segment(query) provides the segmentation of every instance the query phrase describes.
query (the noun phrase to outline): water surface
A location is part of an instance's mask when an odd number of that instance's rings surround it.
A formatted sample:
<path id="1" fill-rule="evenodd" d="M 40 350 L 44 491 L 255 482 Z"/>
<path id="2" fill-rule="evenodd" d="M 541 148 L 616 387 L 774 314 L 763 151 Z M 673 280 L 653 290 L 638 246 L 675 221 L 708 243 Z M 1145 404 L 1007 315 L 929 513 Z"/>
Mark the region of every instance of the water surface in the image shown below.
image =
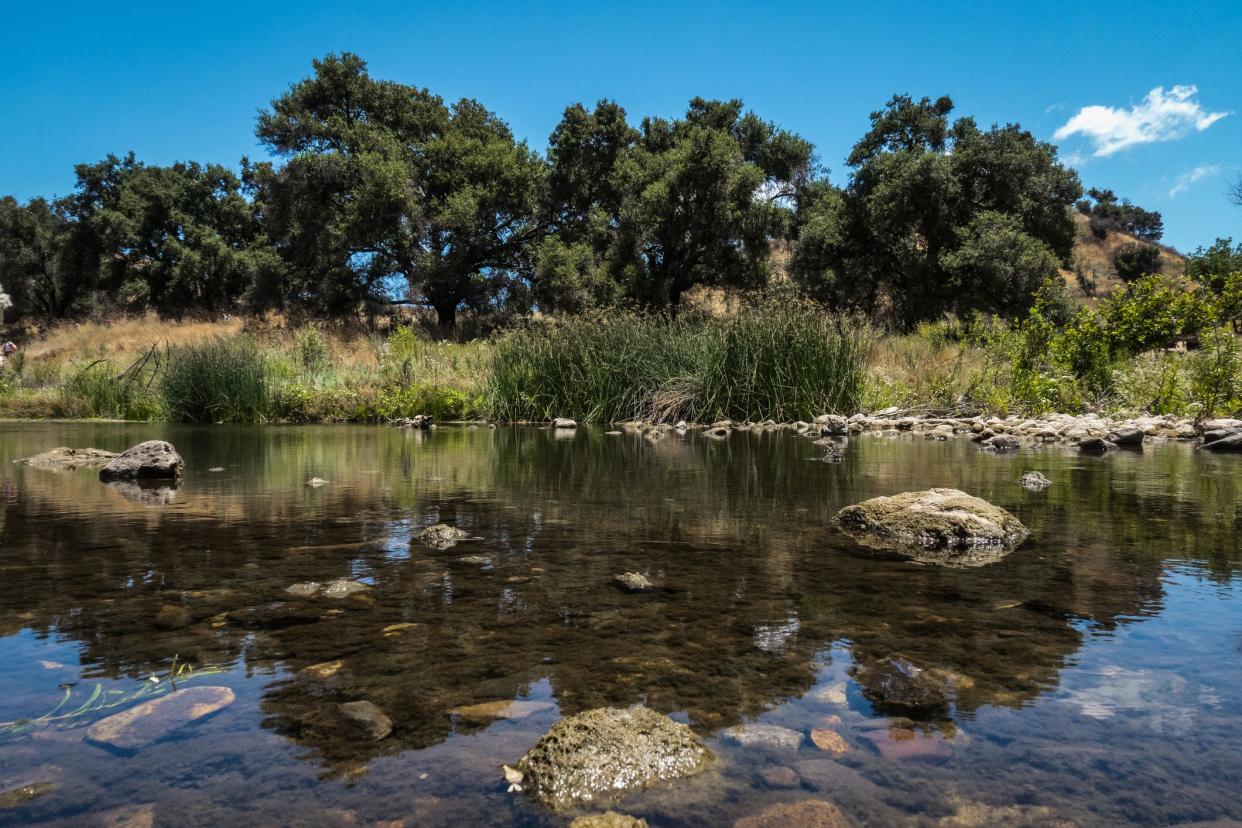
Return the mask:
<path id="1" fill-rule="evenodd" d="M 181 663 L 199 671 L 188 683 L 231 687 L 237 700 L 219 713 L 133 754 L 114 754 L 83 739 L 98 711 L 13 730 L 0 738 L 0 791 L 38 781 L 58 787 L 0 815 L 5 824 L 94 825 L 125 815 L 154 815 L 156 825 L 565 825 L 573 815 L 552 815 L 506 786 L 499 765 L 516 761 L 558 717 L 600 706 L 645 704 L 693 726 L 718 757 L 711 772 L 624 798 L 615 806 L 659 826 L 722 826 L 779 802 L 829 800 L 861 825 L 1074 824 L 1181 824 L 1242 816 L 1242 597 L 1238 572 L 1242 459 L 1204 455 L 1177 443 L 1089 458 L 1060 448 L 997 456 L 968 443 L 862 437 L 849 442 L 844 463 L 822 463 L 810 442 L 788 433 L 736 434 L 726 441 L 672 436 L 659 442 L 593 430 L 443 428 L 426 434 L 379 427 L 196 428 L 142 425 L 0 423 L 0 722 L 40 717 L 70 694 L 69 712 L 99 688 L 122 701 Z M 1033 536 L 1001 562 L 957 571 L 878 557 L 858 547 L 830 523 L 835 510 L 868 497 L 936 486 L 958 487 L 1012 510 Z M 187 460 L 184 484 L 170 497 L 105 487 L 92 473 L 31 470 L 10 462 L 61 444 L 118 450 L 151 437 L 172 440 Z M 879 706 L 865 668 L 895 656 L 949 678 L 944 706 L 912 717 Z M 722 738 L 725 728 L 753 722 L 841 733 L 847 753 L 738 746 Z M 378 742 L 343 735 L 331 722 L 337 704 L 369 699 L 393 720 L 393 734 Z M 546 702 L 525 718 L 474 721 L 451 712 L 466 705 L 512 699 Z M 360 580 L 370 588 L 345 600 L 300 600 L 285 592 L 294 582 Z M 439 521 L 462 527 L 478 539 L 437 551 L 414 539 L 419 528 Z M 611 582 L 622 571 L 646 573 L 658 589 L 631 595 Z M 1036 495 L 1015 484 L 1023 471 L 1041 470 L 1054 485 Z M 305 667 L 342 661 L 334 676 L 307 675 Z"/>

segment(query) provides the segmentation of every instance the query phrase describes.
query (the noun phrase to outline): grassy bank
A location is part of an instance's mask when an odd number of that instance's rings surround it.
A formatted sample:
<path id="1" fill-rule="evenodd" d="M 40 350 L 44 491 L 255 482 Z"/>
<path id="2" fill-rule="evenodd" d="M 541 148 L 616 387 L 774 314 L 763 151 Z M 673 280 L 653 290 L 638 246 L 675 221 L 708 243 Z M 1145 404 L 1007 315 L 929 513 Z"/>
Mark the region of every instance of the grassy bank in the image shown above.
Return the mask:
<path id="1" fill-rule="evenodd" d="M 1232 330 L 1211 324 L 1211 307 L 1193 307 L 1184 296 L 1140 286 L 1055 324 L 1040 307 L 1015 325 L 986 319 L 928 324 L 909 334 L 882 333 L 856 318 L 826 313 L 812 304 L 771 299 L 725 313 L 696 312 L 671 320 L 620 312 L 531 322 L 486 340 L 460 344 L 433 341 L 414 328 L 400 326 L 383 333 L 348 333 L 313 327 L 291 328 L 234 320 L 218 323 L 168 323 L 149 318 L 60 328 L 28 346 L 0 370 L 0 417 L 89 417 L 196 422 L 277 422 L 380 421 L 423 413 L 441 420 L 480 418 L 539 421 L 561 416 L 597 422 L 637 419 L 709 422 L 717 419 L 790 421 L 828 412 L 874 411 L 889 408 L 961 414 L 1037 415 L 1042 413 L 1171 414 L 1186 417 L 1232 415 L 1242 412 L 1242 357 Z M 1155 345 L 1187 324 L 1184 318 L 1196 317 L 1199 349 L 1179 354 Z"/>

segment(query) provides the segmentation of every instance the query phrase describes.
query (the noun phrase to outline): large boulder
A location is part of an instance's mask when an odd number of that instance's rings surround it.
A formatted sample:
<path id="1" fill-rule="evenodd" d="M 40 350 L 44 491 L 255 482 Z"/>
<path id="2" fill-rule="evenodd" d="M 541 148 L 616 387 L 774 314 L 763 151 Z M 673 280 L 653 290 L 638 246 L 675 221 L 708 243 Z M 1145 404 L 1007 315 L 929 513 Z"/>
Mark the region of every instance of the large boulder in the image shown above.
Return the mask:
<path id="1" fill-rule="evenodd" d="M 118 456 L 114 453 L 93 448 L 80 448 L 58 447 L 34 456 L 16 460 L 15 463 L 30 467 L 51 470 L 75 470 L 81 468 L 98 468 L 104 466 Z"/>
<path id="2" fill-rule="evenodd" d="M 1242 451 L 1242 431 L 1213 430 L 1205 433 L 1202 448 L 1209 451 Z"/>
<path id="3" fill-rule="evenodd" d="M 1029 533 L 1020 521 L 1006 510 L 956 489 L 936 488 L 928 490 L 875 498 L 843 509 L 833 519 L 857 540 L 867 545 L 899 552 L 929 562 L 966 566 L 983 564 L 996 559 L 996 555 L 986 554 L 989 550 L 1006 552 L 1025 540 Z"/>
<path id="4" fill-rule="evenodd" d="M 599 708 L 562 719 L 555 724 L 517 764 L 523 786 L 535 799 L 553 810 L 558 811 L 648 786 L 656 782 L 692 776 L 705 769 L 712 759 L 711 753 L 701 745 L 690 728 L 648 708 L 638 707 L 630 709 Z"/>
<path id="5" fill-rule="evenodd" d="M 149 479 L 174 479 L 179 478 L 184 467 L 184 462 L 173 446 L 168 442 L 157 440 L 150 440 L 136 445 L 116 456 L 100 470 L 100 477 L 102 481 Z"/>

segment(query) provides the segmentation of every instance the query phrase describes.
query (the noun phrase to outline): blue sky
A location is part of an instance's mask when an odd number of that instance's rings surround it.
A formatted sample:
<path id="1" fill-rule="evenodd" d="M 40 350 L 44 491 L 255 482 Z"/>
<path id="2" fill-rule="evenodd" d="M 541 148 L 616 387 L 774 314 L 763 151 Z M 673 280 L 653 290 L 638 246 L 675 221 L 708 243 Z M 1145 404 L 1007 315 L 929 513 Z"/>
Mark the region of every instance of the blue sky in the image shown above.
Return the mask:
<path id="1" fill-rule="evenodd" d="M 333 51 L 353 50 L 368 60 L 374 75 L 425 86 L 448 99 L 477 97 L 540 150 L 566 104 L 611 96 L 637 121 L 643 114 L 678 115 L 692 96 L 741 98 L 757 113 L 811 140 L 835 181 L 844 181 L 844 157 L 867 126 L 867 115 L 895 92 L 954 98 L 958 114 L 973 114 L 981 124 L 1017 122 L 1047 140 L 1055 135 L 1088 186 L 1106 186 L 1165 216 L 1167 242 L 1186 250 L 1226 234 L 1242 241 L 1242 210 L 1225 200 L 1225 183 L 1242 169 L 1242 2 L 1061 2 L 677 3 L 305 2 L 293 4 L 10 3 L 0 16 L 0 190 L 24 198 L 70 191 L 73 164 L 131 150 L 150 163 L 189 159 L 235 163 L 243 155 L 262 156 L 252 133 L 257 110 L 309 71 L 311 58 Z"/>

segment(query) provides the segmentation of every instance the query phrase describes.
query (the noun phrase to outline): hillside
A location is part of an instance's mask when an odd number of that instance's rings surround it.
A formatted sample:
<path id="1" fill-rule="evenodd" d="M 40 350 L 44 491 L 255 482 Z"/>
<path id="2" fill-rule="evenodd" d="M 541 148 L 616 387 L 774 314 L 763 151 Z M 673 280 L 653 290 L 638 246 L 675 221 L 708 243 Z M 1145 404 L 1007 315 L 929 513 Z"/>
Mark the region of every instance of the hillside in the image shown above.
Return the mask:
<path id="1" fill-rule="evenodd" d="M 1113 254 L 1122 246 L 1139 242 L 1137 238 L 1125 233 L 1111 232 L 1103 239 L 1097 239 L 1090 230 L 1088 217 L 1076 212 L 1074 216 L 1079 232 L 1076 244 L 1074 269 L 1061 271 L 1073 297 L 1089 302 L 1108 296 L 1122 284 L 1116 273 L 1112 263 Z M 1163 274 L 1176 275 L 1183 273 L 1186 258 L 1171 247 L 1157 244 L 1160 249 L 1160 258 Z"/>

